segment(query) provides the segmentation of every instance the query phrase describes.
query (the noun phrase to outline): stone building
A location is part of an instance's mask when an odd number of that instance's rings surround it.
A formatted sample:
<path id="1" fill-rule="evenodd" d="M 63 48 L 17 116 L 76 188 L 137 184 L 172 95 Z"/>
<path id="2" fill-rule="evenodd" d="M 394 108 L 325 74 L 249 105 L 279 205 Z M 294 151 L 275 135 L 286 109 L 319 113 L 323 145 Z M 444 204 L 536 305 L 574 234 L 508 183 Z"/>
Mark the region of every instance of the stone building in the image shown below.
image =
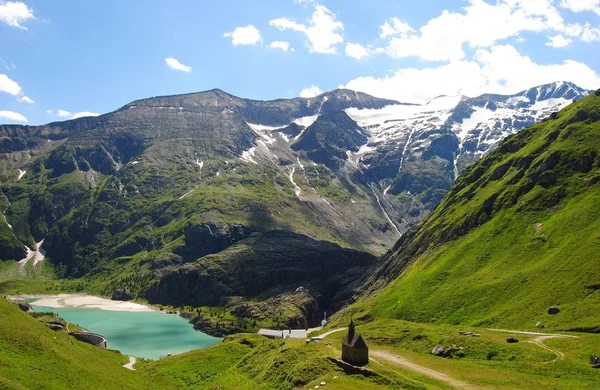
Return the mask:
<path id="1" fill-rule="evenodd" d="M 348 330 L 348 333 L 342 341 L 342 360 L 347 363 L 358 366 L 365 365 L 369 362 L 368 351 L 368 346 L 360 334 L 356 334 L 353 320 L 351 320 Z"/>

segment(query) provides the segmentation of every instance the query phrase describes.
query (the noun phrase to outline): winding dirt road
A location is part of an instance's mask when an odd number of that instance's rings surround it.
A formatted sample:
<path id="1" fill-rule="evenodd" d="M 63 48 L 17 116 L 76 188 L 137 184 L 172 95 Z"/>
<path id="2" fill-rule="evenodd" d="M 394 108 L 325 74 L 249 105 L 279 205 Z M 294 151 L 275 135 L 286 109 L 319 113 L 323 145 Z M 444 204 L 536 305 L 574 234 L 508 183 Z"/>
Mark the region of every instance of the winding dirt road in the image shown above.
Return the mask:
<path id="1" fill-rule="evenodd" d="M 370 356 L 377 359 L 391 363 L 396 366 L 418 373 L 433 379 L 438 380 L 447 384 L 450 386 L 463 389 L 475 389 L 477 388 L 465 382 L 455 379 L 444 373 L 412 362 L 406 358 L 399 356 L 383 350 L 376 350 L 370 349 Z M 338 328 L 324 333 L 318 336 L 323 338 L 335 333 L 347 330 L 347 328 Z M 372 359 L 376 363 L 381 364 L 378 360 Z"/>
<path id="2" fill-rule="evenodd" d="M 552 348 L 543 343 L 545 342 L 543 341 L 555 338 L 578 338 L 578 336 L 559 334 L 553 334 L 537 332 L 522 331 L 518 331 L 502 329 L 488 329 L 491 331 L 508 333 L 529 335 L 533 335 L 538 336 L 530 340 L 524 341 L 526 342 L 534 344 L 556 355 L 556 358 L 552 362 L 565 359 L 565 355 L 560 351 Z"/>
<path id="3" fill-rule="evenodd" d="M 423 375 L 433 379 L 438 380 L 456 388 L 465 389 L 474 389 L 478 388 L 467 383 L 453 378 L 445 373 L 426 367 L 417 364 L 403 357 L 381 350 L 371 350 L 370 353 L 371 356 L 391 363 L 397 366 Z"/>
<path id="4" fill-rule="evenodd" d="M 135 371 L 135 369 L 133 366 L 136 364 L 137 360 L 135 357 L 131 356 L 129 356 L 129 361 L 127 364 L 123 365 L 123 367 L 132 371 Z"/>
<path id="5" fill-rule="evenodd" d="M 463 389 L 478 389 L 479 387 L 470 384 L 453 378 L 447 374 L 415 363 L 404 357 L 396 355 L 384 350 L 371 349 L 370 354 L 375 363 L 382 364 L 377 359 L 391 363 L 396 366 L 415 372 L 436 380 L 443 382 L 452 387 Z M 520 331 L 501 329 L 488 329 L 489 331 L 538 336 L 530 340 L 524 341 L 536 345 L 556 355 L 556 357 L 552 362 L 565 359 L 565 355 L 560 351 L 547 346 L 543 341 L 555 338 L 578 338 L 578 336 L 559 334 L 553 334 L 537 332 Z M 319 337 L 326 337 L 334 333 L 344 331 L 348 328 L 338 328 L 319 335 Z"/>

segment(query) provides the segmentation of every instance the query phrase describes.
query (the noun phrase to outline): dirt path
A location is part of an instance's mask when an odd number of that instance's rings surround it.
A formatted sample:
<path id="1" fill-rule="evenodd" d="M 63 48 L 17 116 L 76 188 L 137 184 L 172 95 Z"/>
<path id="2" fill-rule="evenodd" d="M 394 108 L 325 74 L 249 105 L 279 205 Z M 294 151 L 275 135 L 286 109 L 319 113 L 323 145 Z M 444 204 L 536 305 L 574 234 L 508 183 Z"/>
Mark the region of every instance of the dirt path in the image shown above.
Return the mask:
<path id="1" fill-rule="evenodd" d="M 386 361 L 395 365 L 423 375 L 445 383 L 453 387 L 463 389 L 475 389 L 478 388 L 465 382 L 455 379 L 444 373 L 436 370 L 419 365 L 403 357 L 395 355 L 389 352 L 381 350 L 370 350 L 370 356 Z"/>
<path id="2" fill-rule="evenodd" d="M 339 328 L 329 331 L 317 336 L 318 337 L 324 338 L 334 333 L 335 333 L 347 330 L 347 328 L 345 327 L 341 328 Z"/>
<path id="3" fill-rule="evenodd" d="M 131 356 L 129 356 L 129 361 L 127 364 L 123 365 L 123 367 L 132 371 L 135 371 L 135 368 L 132 367 L 136 364 L 137 360 L 135 357 Z"/>
<path id="4" fill-rule="evenodd" d="M 407 359 L 382 350 L 370 350 L 370 357 L 386 361 L 392 364 L 405 369 L 422 374 L 423 375 L 445 383 L 453 387 L 464 389 L 475 389 L 476 387 L 472 386 L 465 382 L 453 378 L 444 373 L 419 365 Z M 347 330 L 345 327 L 335 329 L 322 334 L 318 337 L 325 337 L 335 333 Z M 382 364 L 375 359 L 372 359 L 375 363 Z M 405 376 L 400 373 L 396 373 L 402 376 Z"/>
<path id="5" fill-rule="evenodd" d="M 526 342 L 534 344 L 556 355 L 556 358 L 552 361 L 563 360 L 566 356 L 560 351 L 547 346 L 543 341 L 556 338 L 578 338 L 578 336 L 559 334 L 553 334 L 537 332 L 522 331 L 518 331 L 501 329 L 490 329 L 488 330 L 499 332 L 512 333 L 519 334 L 532 335 L 539 336 L 529 340 L 524 342 Z"/>

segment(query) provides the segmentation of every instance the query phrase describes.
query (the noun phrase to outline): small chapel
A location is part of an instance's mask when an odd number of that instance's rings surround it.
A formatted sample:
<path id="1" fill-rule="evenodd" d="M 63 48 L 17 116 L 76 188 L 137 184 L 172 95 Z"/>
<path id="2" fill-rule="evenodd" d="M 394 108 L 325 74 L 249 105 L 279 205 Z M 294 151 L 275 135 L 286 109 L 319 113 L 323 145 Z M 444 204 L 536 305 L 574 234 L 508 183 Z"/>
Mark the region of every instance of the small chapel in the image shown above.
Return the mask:
<path id="1" fill-rule="evenodd" d="M 352 318 L 348 328 L 348 333 L 342 341 L 342 360 L 347 363 L 357 366 L 365 365 L 369 362 L 368 351 L 368 347 L 361 335 L 356 333 L 355 326 Z"/>

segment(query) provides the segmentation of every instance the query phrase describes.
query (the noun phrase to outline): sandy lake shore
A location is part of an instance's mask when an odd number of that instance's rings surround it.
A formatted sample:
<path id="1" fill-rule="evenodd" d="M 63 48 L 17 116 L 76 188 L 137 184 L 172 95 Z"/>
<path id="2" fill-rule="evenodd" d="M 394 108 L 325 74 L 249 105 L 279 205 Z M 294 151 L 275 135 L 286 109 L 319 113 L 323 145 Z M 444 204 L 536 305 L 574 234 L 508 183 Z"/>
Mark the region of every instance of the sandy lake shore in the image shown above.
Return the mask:
<path id="1" fill-rule="evenodd" d="M 108 311 L 120 311 L 135 312 L 154 311 L 154 309 L 145 305 L 132 302 L 118 301 L 114 301 L 109 299 L 82 294 L 60 294 L 56 295 L 20 295 L 13 298 L 29 299 L 36 298 L 37 300 L 31 303 L 36 306 L 41 306 L 53 308 L 95 308 Z"/>

